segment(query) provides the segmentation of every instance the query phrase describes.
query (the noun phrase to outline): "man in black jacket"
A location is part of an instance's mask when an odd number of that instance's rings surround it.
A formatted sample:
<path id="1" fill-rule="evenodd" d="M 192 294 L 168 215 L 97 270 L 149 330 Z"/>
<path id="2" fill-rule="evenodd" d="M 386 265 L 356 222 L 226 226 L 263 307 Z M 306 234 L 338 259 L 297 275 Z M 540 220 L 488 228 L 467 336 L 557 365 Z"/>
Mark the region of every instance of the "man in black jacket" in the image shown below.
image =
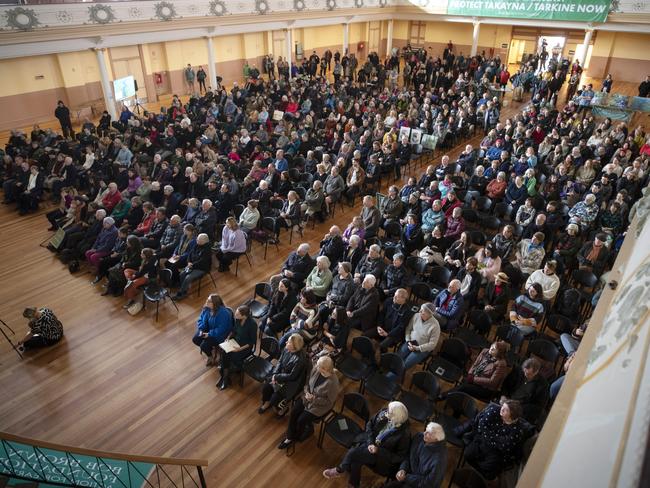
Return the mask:
<path id="1" fill-rule="evenodd" d="M 290 254 L 283 265 L 280 274 L 271 277 L 270 282 L 272 288 L 274 292 L 282 278 L 287 278 L 291 281 L 292 285 L 295 289 L 300 290 L 303 286 L 306 278 L 314 267 L 314 263 L 309 254 L 310 245 L 306 243 L 301 243 L 296 250 Z"/>
<path id="2" fill-rule="evenodd" d="M 367 274 L 363 280 L 362 285 L 354 293 L 349 300 L 346 307 L 350 327 L 361 328 L 364 332 L 376 326 L 376 320 L 379 304 L 379 294 L 377 289 L 375 288 L 376 280 L 375 276 L 371 274 Z"/>
<path id="3" fill-rule="evenodd" d="M 383 488 L 400 488 L 404 487 L 415 488 L 423 487 L 434 488 L 440 488 L 446 471 L 448 457 L 444 429 L 438 423 L 430 422 L 426 427 L 425 431 L 417 434 L 412 438 L 409 455 L 401 464 L 400 468 L 395 477 L 397 481 L 389 481 Z"/>
<path id="4" fill-rule="evenodd" d="M 55 117 L 59 120 L 63 134 L 64 138 L 74 138 L 74 132 L 72 128 L 72 124 L 68 107 L 66 107 L 63 101 L 59 100 L 57 103 L 57 107 L 55 110 Z"/>
<path id="5" fill-rule="evenodd" d="M 319 256 L 327 256 L 329 259 L 331 264 L 330 269 L 334 270 L 338 264 L 339 260 L 342 258 L 345 248 L 345 244 L 342 238 L 339 226 L 333 225 L 320 243 L 320 247 Z"/>
<path id="6" fill-rule="evenodd" d="M 212 254 L 210 244 L 210 240 L 207 234 L 202 233 L 197 236 L 196 246 L 189 252 L 187 265 L 180 275 L 180 287 L 173 299 L 179 300 L 184 298 L 188 295 L 188 290 L 192 282 L 199 280 L 210 271 L 212 264 Z"/>
<path id="7" fill-rule="evenodd" d="M 535 423 L 548 402 L 549 398 L 549 385 L 547 381 L 541 373 L 541 363 L 535 358 L 529 358 L 523 362 L 521 370 L 523 374 L 520 383 L 509 397 L 520 402 L 523 410 L 523 417 L 531 423 Z"/>
<path id="8" fill-rule="evenodd" d="M 363 335 L 380 341 L 380 348 L 382 354 L 389 348 L 397 344 L 403 340 L 406 326 L 409 322 L 413 314 L 410 307 L 407 303 L 408 293 L 405 289 L 401 288 L 395 292 L 393 297 L 385 300 L 382 310 L 378 315 L 377 320 L 377 327 L 366 329 Z"/>

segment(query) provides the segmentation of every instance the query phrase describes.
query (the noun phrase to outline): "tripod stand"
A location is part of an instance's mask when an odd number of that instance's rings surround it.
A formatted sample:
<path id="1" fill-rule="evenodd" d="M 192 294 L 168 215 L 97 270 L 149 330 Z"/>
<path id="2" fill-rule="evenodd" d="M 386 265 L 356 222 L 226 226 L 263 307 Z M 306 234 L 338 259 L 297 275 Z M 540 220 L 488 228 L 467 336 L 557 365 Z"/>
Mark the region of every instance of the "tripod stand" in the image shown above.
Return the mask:
<path id="1" fill-rule="evenodd" d="M 146 110 L 140 103 L 137 94 L 137 89 L 134 97 L 135 101 L 135 103 L 134 108 L 138 115 L 142 114 L 141 113 L 141 108 L 142 110 Z"/>
<path id="2" fill-rule="evenodd" d="M 0 321 L 0 331 L 9 344 L 11 345 L 14 350 L 19 355 L 20 359 L 23 359 L 23 355 L 19 349 L 12 341 L 5 331 L 3 327 L 5 327 L 9 330 L 12 335 L 15 335 L 15 333 L 1 318 Z"/>

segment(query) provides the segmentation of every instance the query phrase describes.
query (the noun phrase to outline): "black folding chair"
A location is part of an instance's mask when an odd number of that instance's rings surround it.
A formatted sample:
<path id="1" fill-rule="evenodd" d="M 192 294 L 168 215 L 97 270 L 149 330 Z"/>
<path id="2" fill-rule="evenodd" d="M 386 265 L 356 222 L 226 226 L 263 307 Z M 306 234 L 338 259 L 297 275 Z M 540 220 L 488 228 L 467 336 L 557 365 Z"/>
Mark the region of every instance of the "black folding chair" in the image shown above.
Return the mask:
<path id="1" fill-rule="evenodd" d="M 340 411 L 339 413 L 329 416 L 321 425 L 317 445 L 320 449 L 322 447 L 325 434 L 329 435 L 332 439 L 340 445 L 346 448 L 352 447 L 356 437 L 363 432 L 370 417 L 370 413 L 368 403 L 365 397 L 359 393 L 353 392 L 344 395 Z M 361 426 L 354 421 L 351 417 L 344 414 L 346 409 L 364 422 Z"/>
<path id="2" fill-rule="evenodd" d="M 279 358 L 281 352 L 277 338 L 272 337 L 262 337 L 260 344 L 260 349 L 258 353 L 250 356 L 244 361 L 243 368 L 243 373 L 260 383 L 264 382 L 273 369 L 273 365 L 272 361 Z M 240 383 L 243 387 L 244 379 L 244 374 L 241 375 Z M 262 356 L 262 353 L 266 354 L 266 358 Z"/>
<path id="3" fill-rule="evenodd" d="M 412 376 L 410 389 L 401 392 L 399 399 L 407 408 L 410 418 L 422 423 L 426 423 L 432 416 L 435 410 L 435 403 L 440 391 L 440 387 L 436 378 L 430 371 L 417 371 Z"/>
<path id="4" fill-rule="evenodd" d="M 395 398 L 399 392 L 404 378 L 405 370 L 404 361 L 398 354 L 392 353 L 385 353 L 380 356 L 379 366 L 379 370 L 373 372 L 368 377 L 363 379 L 360 385 L 360 393 L 368 392 L 385 400 L 391 400 Z"/>
<path id="5" fill-rule="evenodd" d="M 435 375 L 445 381 L 453 384 L 457 384 L 464 373 L 466 364 L 469 357 L 469 351 L 467 345 L 460 339 L 452 337 L 444 341 L 438 354 L 431 359 L 428 365 L 427 369 Z"/>

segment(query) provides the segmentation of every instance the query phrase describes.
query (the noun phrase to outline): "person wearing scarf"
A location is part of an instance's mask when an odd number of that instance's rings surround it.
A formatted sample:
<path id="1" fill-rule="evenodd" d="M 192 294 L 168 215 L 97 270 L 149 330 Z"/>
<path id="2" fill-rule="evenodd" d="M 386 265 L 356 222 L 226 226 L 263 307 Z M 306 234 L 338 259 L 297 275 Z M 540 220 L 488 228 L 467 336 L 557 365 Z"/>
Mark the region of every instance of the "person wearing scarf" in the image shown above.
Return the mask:
<path id="1" fill-rule="evenodd" d="M 361 470 L 363 466 L 368 466 L 375 472 L 383 476 L 394 476 L 402 463 L 408 456 L 410 441 L 410 431 L 407 408 L 400 402 L 395 401 L 389 403 L 388 407 L 381 410 L 367 423 L 365 432 L 359 436 L 359 443 L 354 447 L 348 450 L 340 464 L 323 472 L 323 476 L 328 479 L 338 478 L 348 473 L 348 486 L 356 487 L 360 485 Z"/>

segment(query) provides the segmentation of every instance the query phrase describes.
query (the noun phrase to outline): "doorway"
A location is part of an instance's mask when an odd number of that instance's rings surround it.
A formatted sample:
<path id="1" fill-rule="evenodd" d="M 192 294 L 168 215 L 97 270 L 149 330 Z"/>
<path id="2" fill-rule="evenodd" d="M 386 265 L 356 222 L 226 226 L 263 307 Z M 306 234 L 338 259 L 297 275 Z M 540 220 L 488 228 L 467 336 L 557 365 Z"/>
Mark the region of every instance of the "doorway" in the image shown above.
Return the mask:
<path id="1" fill-rule="evenodd" d="M 534 53 L 536 50 L 536 44 L 533 39 L 513 38 L 510 43 L 507 61 L 508 65 L 519 65 L 522 61 L 524 57 Z"/>
<path id="2" fill-rule="evenodd" d="M 566 38 L 561 36 L 540 36 L 538 39 L 537 48 L 537 52 L 541 53 L 545 49 L 548 53 L 546 60 L 546 66 L 551 59 L 555 59 L 559 65 L 566 41 Z"/>

